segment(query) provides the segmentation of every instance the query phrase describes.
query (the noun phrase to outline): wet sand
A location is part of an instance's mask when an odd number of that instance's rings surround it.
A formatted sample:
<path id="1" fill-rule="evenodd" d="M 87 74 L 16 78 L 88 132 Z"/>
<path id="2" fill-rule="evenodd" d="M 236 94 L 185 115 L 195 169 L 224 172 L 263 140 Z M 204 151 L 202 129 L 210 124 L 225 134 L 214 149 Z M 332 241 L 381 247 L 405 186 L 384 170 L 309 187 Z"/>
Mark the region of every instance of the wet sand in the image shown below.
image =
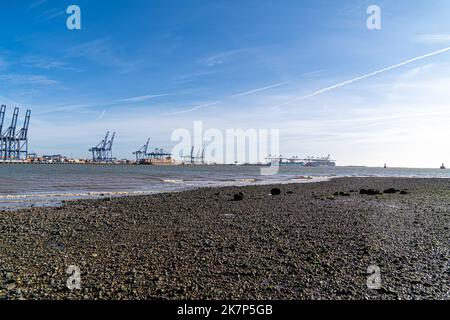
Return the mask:
<path id="1" fill-rule="evenodd" d="M 267 186 L 233 187 L 193 190 L 185 192 L 95 200 L 77 200 L 56 208 L 34 208 L 10 212 L 0 212 L 0 299 L 450 299 L 450 179 L 354 178 L 339 178 L 328 182 Z M 81 289 L 71 291 L 66 286 L 66 270 L 72 264 L 81 269 Z M 367 268 L 372 265 L 379 266 L 381 273 L 381 288 L 377 290 L 367 288 Z M 401 193 L 372 195 L 360 194 L 360 189 L 374 189 L 382 191 L 389 188 L 406 191 Z M 243 193 L 242 201 L 234 201 L 234 194 Z M 282 194 L 270 195 L 272 188 L 279 188 Z"/>

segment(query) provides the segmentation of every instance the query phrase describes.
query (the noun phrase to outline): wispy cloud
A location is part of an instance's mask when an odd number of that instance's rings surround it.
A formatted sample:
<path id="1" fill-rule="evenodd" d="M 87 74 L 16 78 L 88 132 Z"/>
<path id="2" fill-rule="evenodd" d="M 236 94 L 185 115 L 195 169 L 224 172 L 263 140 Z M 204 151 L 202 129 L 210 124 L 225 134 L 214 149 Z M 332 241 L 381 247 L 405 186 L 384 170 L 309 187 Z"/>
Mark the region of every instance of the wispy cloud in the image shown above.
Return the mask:
<path id="1" fill-rule="evenodd" d="M 289 83 L 291 81 L 286 81 L 284 82 L 283 82 L 255 89 L 243 92 L 233 95 L 229 96 L 231 97 L 229 98 L 242 97 L 250 95 L 264 91 L 275 88 L 283 86 Z"/>
<path id="2" fill-rule="evenodd" d="M 129 58 L 125 60 L 120 57 L 115 53 L 113 49 L 114 47 L 109 39 L 98 39 L 86 42 L 74 46 L 67 49 L 67 58 L 84 58 L 92 61 L 100 65 L 117 68 L 122 72 L 129 72 L 135 69 L 141 62 L 134 59 Z"/>
<path id="3" fill-rule="evenodd" d="M 267 86 L 251 90 L 228 96 L 220 100 L 215 101 L 211 103 L 201 104 L 191 108 L 174 112 L 172 112 L 164 115 L 171 115 L 182 114 L 195 111 L 219 104 L 224 102 L 226 100 L 231 99 L 248 96 L 268 90 L 283 86 L 289 83 L 291 81 L 287 81 L 283 82 Z"/>
<path id="4" fill-rule="evenodd" d="M 200 63 L 206 66 L 210 67 L 228 62 L 234 57 L 242 53 L 244 53 L 249 51 L 249 49 L 245 48 L 243 49 L 239 49 L 227 51 L 207 57 L 200 60 Z"/>
<path id="5" fill-rule="evenodd" d="M 102 111 L 97 120 L 101 120 L 104 116 L 106 112 L 106 109 Z"/>
<path id="6" fill-rule="evenodd" d="M 4 75 L 0 75 L 0 81 L 1 81 L 16 85 L 35 85 L 44 86 L 60 84 L 57 80 L 51 79 L 41 75 L 21 74 L 6 74 Z"/>
<path id="7" fill-rule="evenodd" d="M 0 57 L 0 69 L 6 69 L 9 65 L 9 64 L 4 58 Z"/>
<path id="8" fill-rule="evenodd" d="M 358 77 L 342 82 L 336 84 L 316 91 L 310 94 L 288 101 L 275 107 L 280 107 L 289 104 L 307 99 L 321 94 L 330 91 L 353 83 L 359 81 L 393 70 L 412 63 L 420 60 L 444 53 L 450 50 L 450 47 L 449 47 L 439 50 L 420 56 L 416 57 L 394 65 L 389 67 L 384 68 Z"/>
<path id="9" fill-rule="evenodd" d="M 46 3 L 49 0 L 39 0 L 37 1 L 36 1 L 28 7 L 28 10 L 31 10 Z"/>
<path id="10" fill-rule="evenodd" d="M 155 95 L 147 95 L 139 96 L 128 98 L 118 100 L 118 101 L 123 102 L 141 102 L 149 100 L 155 98 L 169 96 L 172 94 L 157 94 Z"/>
<path id="11" fill-rule="evenodd" d="M 429 44 L 450 44 L 450 34 L 424 34 L 422 35 L 418 35 L 413 39 L 417 42 Z"/>
<path id="12" fill-rule="evenodd" d="M 211 75 L 218 73 L 217 72 L 213 70 L 208 70 L 210 71 L 199 72 L 185 75 L 179 76 L 174 79 L 173 83 L 178 84 L 182 84 L 192 82 L 197 80 L 203 77 Z"/>
<path id="13" fill-rule="evenodd" d="M 199 110 L 200 109 L 207 108 L 218 104 L 222 102 L 223 101 L 213 101 L 215 102 L 204 103 L 206 104 L 197 105 L 188 109 L 177 111 L 172 112 L 163 114 L 164 115 L 175 115 L 187 113 Z"/>
<path id="14" fill-rule="evenodd" d="M 72 69 L 68 67 L 66 62 L 48 57 L 40 55 L 29 55 L 19 59 L 17 63 L 26 66 L 31 67 L 48 70 L 51 69 Z"/>
<path id="15" fill-rule="evenodd" d="M 63 8 L 58 8 L 56 9 L 50 9 L 43 12 L 39 17 L 46 20 L 50 20 L 66 14 L 66 10 Z"/>

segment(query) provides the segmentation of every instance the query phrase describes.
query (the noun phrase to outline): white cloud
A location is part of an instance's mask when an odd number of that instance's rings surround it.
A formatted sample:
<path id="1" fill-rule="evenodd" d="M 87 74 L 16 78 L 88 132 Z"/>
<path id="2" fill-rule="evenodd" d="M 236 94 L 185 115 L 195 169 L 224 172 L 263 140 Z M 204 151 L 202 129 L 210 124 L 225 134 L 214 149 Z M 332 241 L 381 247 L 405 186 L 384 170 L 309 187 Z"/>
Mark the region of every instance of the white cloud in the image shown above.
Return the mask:
<path id="1" fill-rule="evenodd" d="M 230 96 L 230 98 L 241 97 L 250 95 L 264 91 L 275 88 L 283 86 L 289 83 L 289 81 L 284 81 L 286 82 L 283 82 L 255 89 L 240 93 L 233 95 Z"/>
<path id="2" fill-rule="evenodd" d="M 6 69 L 9 65 L 8 63 L 4 58 L 0 57 L 0 69 Z"/>
<path id="3" fill-rule="evenodd" d="M 413 39 L 417 42 L 429 44 L 450 44 L 450 34 L 424 34 L 422 35 L 418 35 Z"/>
<path id="4" fill-rule="evenodd" d="M 49 0 L 39 0 L 37 1 L 36 1 L 28 7 L 28 10 L 31 10 L 46 3 Z"/>
<path id="5" fill-rule="evenodd" d="M 310 94 L 300 97 L 294 99 L 283 103 L 276 107 L 281 107 L 292 103 L 308 99 L 326 92 L 343 87 L 356 82 L 393 70 L 423 59 L 427 58 L 444 53 L 450 51 L 450 47 L 448 47 L 443 49 L 419 56 L 402 62 L 370 73 L 330 86 L 324 88 L 316 91 Z"/>
<path id="6" fill-rule="evenodd" d="M 29 56 L 25 56 L 17 61 L 17 63 L 26 66 L 35 68 L 48 70 L 51 69 L 69 69 L 66 62 L 48 57 L 40 55 L 27 55 Z"/>
<path id="7" fill-rule="evenodd" d="M 5 75 L 0 75 L 0 81 L 2 81 L 15 85 L 31 85 L 46 86 L 59 84 L 58 80 L 51 79 L 41 75 L 23 74 L 3 74 Z"/>
<path id="8" fill-rule="evenodd" d="M 121 99 L 118 101 L 123 102 L 141 102 L 149 100 L 155 98 L 161 97 L 170 96 L 170 94 L 157 94 L 155 95 L 146 95 L 133 97 L 129 98 Z"/>
<path id="9" fill-rule="evenodd" d="M 228 62 L 234 57 L 238 56 L 238 55 L 249 51 L 249 49 L 235 49 L 237 50 L 233 50 L 227 51 L 207 57 L 199 61 L 204 65 L 210 67 Z"/>
<path id="10" fill-rule="evenodd" d="M 215 102 L 211 102 L 203 104 L 197 105 L 193 107 L 186 109 L 181 110 L 167 113 L 163 114 L 166 116 L 171 115 L 177 115 L 191 112 L 206 108 L 216 105 L 221 103 L 223 101 L 213 101 Z"/>

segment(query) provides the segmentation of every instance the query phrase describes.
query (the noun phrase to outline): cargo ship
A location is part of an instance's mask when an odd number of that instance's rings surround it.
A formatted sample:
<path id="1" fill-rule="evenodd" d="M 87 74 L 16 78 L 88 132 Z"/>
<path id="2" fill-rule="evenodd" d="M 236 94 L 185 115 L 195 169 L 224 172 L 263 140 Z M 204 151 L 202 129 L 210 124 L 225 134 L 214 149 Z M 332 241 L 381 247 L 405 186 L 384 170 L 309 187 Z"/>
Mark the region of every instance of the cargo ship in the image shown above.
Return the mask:
<path id="1" fill-rule="evenodd" d="M 288 158 L 281 156 L 275 156 L 269 155 L 266 159 L 268 164 L 275 163 L 281 166 L 293 166 L 316 167 L 336 167 L 336 161 L 331 159 L 330 153 L 327 157 L 308 157 L 303 159 L 297 156 L 295 156 Z"/>

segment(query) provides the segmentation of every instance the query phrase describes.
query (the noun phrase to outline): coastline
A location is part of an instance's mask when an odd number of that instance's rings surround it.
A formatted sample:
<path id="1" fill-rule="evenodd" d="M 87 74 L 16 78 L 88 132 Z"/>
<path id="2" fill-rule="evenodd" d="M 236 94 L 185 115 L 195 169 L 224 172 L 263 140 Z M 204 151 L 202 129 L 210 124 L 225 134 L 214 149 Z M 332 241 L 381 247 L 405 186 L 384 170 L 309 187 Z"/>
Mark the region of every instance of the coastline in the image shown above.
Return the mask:
<path id="1" fill-rule="evenodd" d="M 0 299 L 286 299 L 450 299 L 449 269 L 450 179 L 384 178 L 334 178 L 325 182 L 233 187 L 200 188 L 187 191 L 86 200 L 67 201 L 62 207 L 40 207 L 0 213 Z M 66 267 L 77 264 L 81 270 L 81 290 L 70 291 L 66 286 Z M 382 287 L 378 290 L 367 289 L 367 269 L 371 264 L 381 268 Z M 360 195 L 361 188 L 383 190 L 391 188 L 407 190 L 407 194 Z M 233 201 L 233 195 L 240 192 L 244 194 L 243 201 Z M 269 195 L 272 188 L 280 188 L 281 195 Z M 350 195 L 339 196 L 336 192 Z"/>
<path id="2" fill-rule="evenodd" d="M 126 189 L 111 191 L 102 190 L 94 191 L 60 192 L 54 191 L 50 193 L 9 194 L 3 195 L 0 194 L 0 211 L 5 210 L 13 211 L 36 207 L 57 207 L 62 205 L 67 202 L 81 200 L 91 200 L 107 198 L 130 197 L 144 195 L 148 195 L 176 193 L 207 188 L 242 187 L 253 186 L 262 186 L 276 184 L 314 183 L 331 180 L 336 177 L 321 177 L 299 176 L 291 179 L 273 181 L 267 180 L 260 180 L 256 178 L 246 178 L 230 180 L 216 181 L 206 181 L 209 184 L 202 185 L 205 181 L 187 181 L 179 179 L 161 179 L 162 184 L 159 189 L 154 186 L 150 189 L 136 190 L 130 190 Z M 166 188 L 171 185 L 172 189 Z"/>

